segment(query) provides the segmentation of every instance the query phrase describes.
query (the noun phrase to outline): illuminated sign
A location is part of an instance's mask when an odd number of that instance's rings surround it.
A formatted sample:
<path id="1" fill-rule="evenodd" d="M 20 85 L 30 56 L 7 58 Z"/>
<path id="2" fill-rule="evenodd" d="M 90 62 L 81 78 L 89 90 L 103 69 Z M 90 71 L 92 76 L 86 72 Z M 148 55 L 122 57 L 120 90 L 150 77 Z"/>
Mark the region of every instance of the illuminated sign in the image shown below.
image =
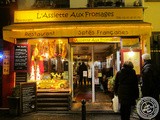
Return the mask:
<path id="1" fill-rule="evenodd" d="M 43 10 L 31 10 L 19 11 L 15 11 L 14 16 L 14 23 L 33 22 L 40 22 L 65 21 L 94 21 L 115 20 L 143 20 L 143 8 L 112 8 L 102 9 L 98 8 L 100 9 L 65 9 Z"/>
<path id="2" fill-rule="evenodd" d="M 25 32 L 25 36 L 28 37 L 43 37 L 46 36 L 44 37 L 51 36 L 55 35 L 55 32 L 53 31 L 50 31 L 46 32 Z"/>
<path id="3" fill-rule="evenodd" d="M 98 22 L 97 24 L 74 24 L 76 23 L 68 24 L 59 24 L 55 25 L 55 23 L 43 23 L 24 24 L 15 24 L 8 26 L 4 27 L 3 32 L 3 36 L 5 40 L 12 42 L 14 42 L 14 39 L 12 38 L 35 38 L 54 37 L 69 37 L 76 38 L 74 37 L 80 38 L 84 37 L 85 38 L 91 37 L 92 38 L 98 37 L 102 38 L 107 36 L 109 37 L 114 36 L 118 37 L 127 36 L 134 36 L 145 35 L 150 36 L 151 32 L 151 24 L 149 23 L 143 23 L 139 24 L 133 23 L 135 24 L 130 23 L 124 24 L 107 24 L 106 22 L 102 24 Z M 127 43 L 125 44 L 125 39 L 123 43 L 125 47 L 126 44 L 130 44 L 128 40 L 126 40 Z M 140 39 L 135 39 L 135 40 L 134 44 L 138 43 L 136 41 Z"/>
<path id="4" fill-rule="evenodd" d="M 79 43 L 88 42 L 86 43 L 94 42 L 92 43 L 99 42 L 120 42 L 120 38 L 118 37 L 113 37 L 111 38 L 108 37 L 104 38 L 72 38 L 68 41 L 71 42 L 75 43 Z"/>
<path id="5" fill-rule="evenodd" d="M 70 35 L 75 36 L 73 35 L 80 36 L 116 36 L 123 35 L 123 36 L 128 34 L 128 31 L 115 30 L 111 31 L 113 30 L 96 30 L 92 29 L 94 30 L 80 30 L 76 31 L 78 30 L 74 30 L 68 31 L 66 30 L 63 35 Z M 23 33 L 25 37 L 30 37 L 28 38 L 35 37 L 47 37 L 60 35 L 62 34 L 60 29 L 55 31 L 54 30 L 50 31 L 45 30 L 47 31 L 22 31 L 21 29 L 21 33 L 23 32 L 25 33 Z"/>

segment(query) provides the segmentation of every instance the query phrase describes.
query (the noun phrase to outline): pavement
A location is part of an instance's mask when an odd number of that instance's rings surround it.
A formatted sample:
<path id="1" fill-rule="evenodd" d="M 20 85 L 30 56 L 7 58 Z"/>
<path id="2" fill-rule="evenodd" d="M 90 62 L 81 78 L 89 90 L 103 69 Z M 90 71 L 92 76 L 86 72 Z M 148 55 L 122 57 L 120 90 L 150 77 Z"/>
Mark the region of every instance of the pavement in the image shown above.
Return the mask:
<path id="1" fill-rule="evenodd" d="M 67 113 L 56 113 L 52 111 L 50 112 L 41 112 L 43 111 L 39 112 L 31 113 L 20 115 L 22 116 L 13 116 L 5 114 L 5 115 L 0 116 L 0 120 L 120 120 L 120 115 L 115 113 L 111 114 L 112 113 L 98 112 L 87 112 L 85 117 L 82 118 L 82 113 L 78 112 L 80 113 L 75 113 L 71 112 Z M 130 120 L 138 120 L 138 119 L 133 117 L 132 115 Z"/>
<path id="2" fill-rule="evenodd" d="M 40 111 L 24 114 L 18 116 L 12 115 L 9 114 L 9 110 L 7 109 L 0 109 L 0 120 L 120 120 L 120 114 L 118 113 L 113 112 L 112 107 L 111 108 L 110 104 L 94 103 L 86 103 L 86 113 L 84 114 L 82 114 L 82 107 L 80 103 L 74 103 L 70 111 Z M 133 111 L 131 116 L 130 120 L 139 120 L 139 119 L 135 111 Z"/>

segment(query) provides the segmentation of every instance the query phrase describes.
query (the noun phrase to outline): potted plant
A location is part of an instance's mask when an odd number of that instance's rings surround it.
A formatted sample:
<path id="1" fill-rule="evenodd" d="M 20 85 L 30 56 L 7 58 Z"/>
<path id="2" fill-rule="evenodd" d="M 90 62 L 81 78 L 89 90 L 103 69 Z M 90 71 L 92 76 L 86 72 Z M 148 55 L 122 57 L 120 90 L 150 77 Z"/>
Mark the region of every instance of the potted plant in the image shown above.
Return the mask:
<path id="1" fill-rule="evenodd" d="M 9 111 L 10 115 L 18 116 L 20 113 L 20 86 L 18 85 L 16 86 L 12 89 L 12 93 L 11 96 L 8 96 L 9 107 Z"/>

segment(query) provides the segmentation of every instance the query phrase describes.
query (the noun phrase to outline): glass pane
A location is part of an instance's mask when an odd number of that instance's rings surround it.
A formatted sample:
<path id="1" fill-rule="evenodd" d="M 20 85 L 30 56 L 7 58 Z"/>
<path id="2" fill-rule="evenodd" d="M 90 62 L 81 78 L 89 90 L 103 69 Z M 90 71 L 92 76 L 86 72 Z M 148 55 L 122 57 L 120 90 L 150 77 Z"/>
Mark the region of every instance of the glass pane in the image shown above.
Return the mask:
<path id="1" fill-rule="evenodd" d="M 95 102 L 111 102 L 112 96 L 111 98 L 112 93 L 113 92 L 109 90 L 109 84 L 108 86 L 109 79 L 113 77 L 113 60 L 114 44 L 100 44 L 98 45 L 94 45 L 94 72 L 95 76 L 94 74 L 95 90 Z"/>
<path id="2" fill-rule="evenodd" d="M 91 102 L 92 100 L 92 86 L 91 69 L 91 58 L 92 46 L 86 45 L 87 44 L 83 45 L 77 45 L 73 46 L 73 59 L 74 63 L 73 68 L 73 84 L 75 101 L 77 102 L 81 102 L 82 99 L 84 99 L 88 102 Z"/>
<path id="3" fill-rule="evenodd" d="M 34 39 L 30 39 L 29 38 L 28 43 L 30 47 L 30 68 L 29 81 L 36 81 L 37 83 L 37 87 L 40 89 L 60 89 L 69 88 L 68 75 L 68 52 L 67 54 L 68 48 L 68 39 L 40 39 L 42 40 Z"/>

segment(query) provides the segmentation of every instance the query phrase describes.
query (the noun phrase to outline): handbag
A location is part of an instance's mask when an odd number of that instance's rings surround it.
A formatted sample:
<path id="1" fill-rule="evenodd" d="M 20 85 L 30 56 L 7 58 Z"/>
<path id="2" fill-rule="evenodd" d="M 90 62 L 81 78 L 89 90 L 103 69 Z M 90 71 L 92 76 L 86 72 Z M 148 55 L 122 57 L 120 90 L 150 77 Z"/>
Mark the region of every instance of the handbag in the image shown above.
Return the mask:
<path id="1" fill-rule="evenodd" d="M 112 99 L 113 105 L 113 111 L 115 112 L 119 112 L 120 110 L 120 105 L 119 101 L 118 96 L 114 95 L 114 98 Z"/>

